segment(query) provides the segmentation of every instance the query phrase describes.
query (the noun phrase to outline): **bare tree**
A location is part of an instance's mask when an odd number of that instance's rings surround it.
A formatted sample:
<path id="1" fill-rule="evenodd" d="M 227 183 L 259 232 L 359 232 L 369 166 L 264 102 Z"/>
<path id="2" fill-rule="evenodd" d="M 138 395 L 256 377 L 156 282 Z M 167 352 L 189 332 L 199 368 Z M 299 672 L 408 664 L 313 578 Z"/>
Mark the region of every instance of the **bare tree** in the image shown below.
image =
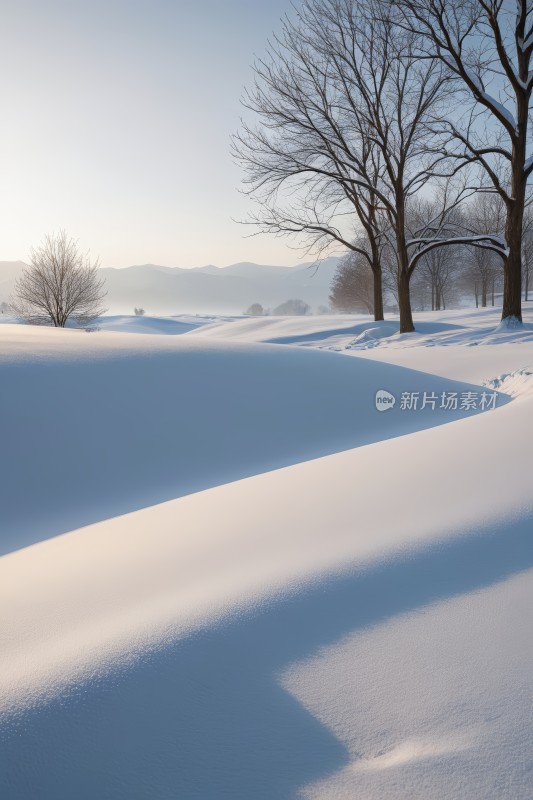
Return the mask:
<path id="1" fill-rule="evenodd" d="M 421 256 L 417 270 L 416 290 L 419 305 L 430 305 L 432 310 L 444 310 L 449 303 L 456 298 L 457 293 L 455 285 L 460 261 L 461 246 L 453 242 L 466 232 L 461 207 L 448 207 L 447 194 L 450 182 L 444 181 L 441 188 L 441 197 L 437 193 L 431 198 L 426 197 L 414 198 L 410 206 L 408 218 L 408 227 L 411 234 L 411 241 L 417 238 L 420 230 L 430 230 L 435 221 L 440 219 L 443 209 L 448 209 L 446 227 L 449 237 L 446 246 L 430 248 Z M 428 238 L 427 242 L 432 244 L 432 239 Z"/>
<path id="2" fill-rule="evenodd" d="M 329 300 L 332 308 L 342 313 L 357 312 L 366 312 L 372 314 L 374 309 L 373 276 L 368 263 L 358 252 L 353 251 L 343 258 L 337 268 L 331 284 Z"/>
<path id="3" fill-rule="evenodd" d="M 16 314 L 35 324 L 52 324 L 56 327 L 64 327 L 71 316 L 79 324 L 87 324 L 106 311 L 100 306 L 106 294 L 104 287 L 104 279 L 98 276 L 98 262 L 91 263 L 89 255 L 80 252 L 76 240 L 68 237 L 62 230 L 59 234 L 46 236 L 42 244 L 31 251 L 31 262 L 15 285 L 12 305 Z"/>
<path id="4" fill-rule="evenodd" d="M 446 248 L 436 248 L 429 252 L 420 262 L 418 270 L 421 281 L 429 287 L 431 309 L 437 311 L 446 309 L 454 295 L 455 280 L 457 272 L 457 256 L 458 246 Z"/>
<path id="5" fill-rule="evenodd" d="M 495 300 L 494 296 L 496 284 L 500 282 L 500 277 L 502 273 L 502 261 L 497 253 L 485 247 L 476 247 L 464 254 L 464 281 L 475 294 L 476 306 L 487 307 L 489 293 L 493 307 Z M 505 206 L 498 194 L 480 192 L 464 211 L 465 226 L 473 233 L 482 234 L 495 230 L 503 229 L 505 222 Z"/>
<path id="6" fill-rule="evenodd" d="M 382 218 L 376 189 L 385 167 L 370 135 L 363 128 L 351 128 L 346 119 L 348 111 L 337 98 L 339 87 L 338 68 L 349 69 L 349 65 L 342 65 L 321 41 L 321 27 L 327 10 L 313 0 L 304 3 L 297 23 L 285 20 L 281 35 L 273 40 L 264 59 L 255 64 L 255 83 L 245 96 L 243 103 L 260 121 L 255 128 L 244 122 L 240 133 L 234 137 L 234 155 L 246 171 L 245 190 L 257 200 L 259 209 L 248 221 L 263 231 L 299 236 L 309 251 L 322 255 L 331 244 L 341 245 L 365 259 L 374 276 L 374 314 L 376 320 L 383 319 L 382 274 L 379 254 Z M 327 0 L 328 11 L 333 14 L 342 12 L 333 0 Z M 354 241 L 354 231 L 359 225 L 366 235 Z M 362 179 L 355 183 L 353 177 L 353 163 Z"/>
<path id="7" fill-rule="evenodd" d="M 439 60 L 471 105 L 470 113 L 462 117 L 458 113 L 447 123 L 453 155 L 459 162 L 479 164 L 487 180 L 505 204 L 506 214 L 504 233 L 499 243 L 495 240 L 487 245 L 503 258 L 504 274 L 504 288 L 502 320 L 522 320 L 521 305 L 522 234 L 527 182 L 533 168 L 533 156 L 527 156 L 530 117 L 529 112 L 533 80 L 530 64 L 533 51 L 533 5 L 530 0 L 394 0 L 394 7 L 403 11 L 403 26 L 418 36 L 421 43 L 421 56 Z"/>
<path id="8" fill-rule="evenodd" d="M 496 282 L 501 271 L 501 263 L 495 254 L 485 248 L 475 248 L 466 255 L 464 267 L 464 277 L 463 282 L 473 293 L 477 307 L 485 308 L 488 304 L 488 297 L 491 296 L 491 302 L 494 306 L 494 297 Z"/>
<path id="9" fill-rule="evenodd" d="M 446 202 L 432 221 L 410 238 L 406 224 L 411 199 L 432 181 L 454 172 L 432 123 L 445 115 L 449 81 L 443 66 L 433 59 L 423 60 L 417 56 L 416 38 L 397 24 L 397 14 L 388 9 L 386 0 L 304 0 L 296 22 L 286 21 L 282 39 L 276 39 L 267 59 L 257 65 L 255 89 L 247 95 L 247 107 L 260 116 L 260 127 L 245 126 L 235 141 L 236 155 L 246 169 L 248 190 L 259 201 L 260 211 L 251 221 L 262 229 L 280 233 L 306 233 L 319 243 L 325 239 L 335 241 L 366 258 L 375 278 L 375 319 L 382 319 L 382 273 L 380 256 L 385 240 L 396 256 L 396 280 L 401 332 L 414 331 L 409 288 L 411 277 L 419 259 L 432 249 L 447 244 L 450 238 L 448 215 L 468 189 L 463 184 L 452 198 L 451 183 L 443 196 Z M 367 248 L 361 249 L 357 238 L 342 232 L 338 220 L 353 212 L 366 234 Z"/>

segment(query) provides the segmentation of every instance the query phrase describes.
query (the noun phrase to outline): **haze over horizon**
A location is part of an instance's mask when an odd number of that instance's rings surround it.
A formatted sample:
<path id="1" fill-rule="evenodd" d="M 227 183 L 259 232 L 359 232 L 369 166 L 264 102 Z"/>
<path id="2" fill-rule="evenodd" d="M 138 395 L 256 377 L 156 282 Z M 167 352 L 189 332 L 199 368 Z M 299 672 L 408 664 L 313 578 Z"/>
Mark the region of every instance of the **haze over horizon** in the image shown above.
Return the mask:
<path id="1" fill-rule="evenodd" d="M 223 6 L 211 0 L 198 7 L 160 0 L 115 0 L 111 3 L 53 0 L 44 6 L 36 0 L 23 0 L 4 9 L 0 44 L 1 86 L 10 121 L 0 130 L 0 155 L 3 179 L 0 191 L 0 211 L 3 221 L 2 260 L 28 260 L 30 247 L 39 244 L 45 234 L 64 229 L 106 266 L 120 267 L 149 263 L 181 267 L 234 264 L 243 261 L 284 266 L 310 260 L 285 240 L 267 236 L 247 237 L 248 231 L 233 220 L 245 218 L 250 204 L 238 191 L 242 174 L 229 155 L 229 138 L 237 130 L 242 109 L 239 99 L 251 79 L 254 56 L 263 54 L 267 39 L 291 7 L 289 0 L 276 0 L 261 6 L 246 0 L 231 0 Z"/>
<path id="2" fill-rule="evenodd" d="M 268 263 L 265 261 L 253 261 L 250 259 L 244 259 L 236 261 L 220 263 L 212 261 L 199 264 L 165 264 L 157 262 L 153 260 L 143 261 L 133 261 L 130 263 L 120 265 L 104 263 L 100 260 L 97 267 L 104 269 L 127 269 L 133 267 L 161 267 L 167 269 L 181 269 L 200 270 L 208 268 L 226 269 L 242 265 L 258 266 L 263 267 L 277 267 L 291 269 L 298 267 L 305 267 L 324 262 L 333 259 L 337 260 L 338 256 L 331 254 L 318 258 L 308 254 L 303 253 L 301 258 L 290 263 Z M 7 265 L 20 264 L 28 265 L 30 261 L 29 257 L 25 258 L 0 258 L 0 270 Z"/>

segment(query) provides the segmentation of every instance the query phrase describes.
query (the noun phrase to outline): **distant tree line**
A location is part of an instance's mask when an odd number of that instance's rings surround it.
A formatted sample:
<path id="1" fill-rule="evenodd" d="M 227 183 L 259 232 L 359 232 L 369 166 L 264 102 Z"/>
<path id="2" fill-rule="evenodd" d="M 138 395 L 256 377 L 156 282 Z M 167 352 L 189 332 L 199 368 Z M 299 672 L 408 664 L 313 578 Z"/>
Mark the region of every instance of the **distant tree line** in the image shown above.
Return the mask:
<path id="1" fill-rule="evenodd" d="M 311 313 L 311 307 L 304 301 L 296 298 L 287 300 L 276 307 L 271 311 L 268 309 L 265 310 L 261 304 L 257 303 L 252 304 L 245 313 L 251 316 L 264 316 L 268 315 L 281 316 L 303 316 Z"/>
<path id="2" fill-rule="evenodd" d="M 468 295 L 478 307 L 495 306 L 495 296 L 501 294 L 503 287 L 503 276 L 500 257 L 489 249 L 456 245 L 445 248 L 434 248 L 422 258 L 411 280 L 411 299 L 415 310 L 441 310 L 458 305 Z M 354 312 L 373 313 L 373 277 L 367 263 L 358 253 L 350 252 L 339 264 L 332 281 L 330 299 L 332 309 L 341 313 Z M 482 234 L 501 225 L 505 210 L 497 195 L 481 193 L 455 213 L 462 226 Z M 531 273 L 533 261 L 533 207 L 527 206 L 525 214 L 522 261 L 523 267 L 522 284 L 524 300 L 529 300 Z M 398 305 L 395 277 L 395 261 L 393 252 L 382 253 L 384 306 L 396 309 Z M 424 202 L 426 212 L 431 213 L 431 203 Z"/>

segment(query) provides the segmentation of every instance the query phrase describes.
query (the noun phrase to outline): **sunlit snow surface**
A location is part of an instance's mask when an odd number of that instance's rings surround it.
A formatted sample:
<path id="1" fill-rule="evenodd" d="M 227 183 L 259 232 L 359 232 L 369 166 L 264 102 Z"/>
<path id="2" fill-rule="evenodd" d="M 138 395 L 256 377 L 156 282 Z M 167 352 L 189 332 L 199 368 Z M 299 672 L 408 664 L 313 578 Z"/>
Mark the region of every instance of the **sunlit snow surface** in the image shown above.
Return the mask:
<path id="1" fill-rule="evenodd" d="M 0 327 L 2 557 L 0 561 L 0 796 L 15 799 L 127 798 L 367 800 L 439 799 L 520 800 L 531 797 L 533 558 L 533 485 L 531 475 L 533 400 L 533 314 L 527 311 L 523 329 L 497 330 L 498 312 L 468 310 L 420 315 L 417 333 L 399 337 L 396 322 L 374 323 L 363 317 L 176 320 L 170 337 L 164 321 L 116 318 L 92 333 L 4 325 Z M 392 392 L 499 392 L 495 411 L 431 409 L 375 411 L 374 397 L 379 388 Z M 140 335 L 139 324 L 163 335 Z"/>

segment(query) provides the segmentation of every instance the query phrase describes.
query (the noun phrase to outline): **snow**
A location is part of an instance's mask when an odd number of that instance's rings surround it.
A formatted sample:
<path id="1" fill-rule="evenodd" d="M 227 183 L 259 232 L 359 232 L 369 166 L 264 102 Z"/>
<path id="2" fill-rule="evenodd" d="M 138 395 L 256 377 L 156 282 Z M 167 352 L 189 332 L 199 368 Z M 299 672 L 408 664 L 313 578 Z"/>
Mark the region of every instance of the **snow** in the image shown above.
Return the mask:
<path id="1" fill-rule="evenodd" d="M 324 331 L 329 331 L 333 328 L 343 330 L 352 328 L 356 320 L 369 320 L 361 315 L 338 316 L 332 315 L 281 317 L 275 316 L 249 317 L 228 321 L 221 319 L 196 331 L 194 336 L 223 338 L 227 340 L 250 342 L 269 341 L 280 343 L 282 338 L 306 335 L 311 335 L 316 337 Z"/>
<path id="2" fill-rule="evenodd" d="M 377 324 L 363 317 L 222 320 L 181 336 L 50 330 L 8 324 L 0 329 L 1 418 L 10 420 L 3 431 L 1 488 L 5 555 L 0 560 L 0 760 L 0 791 L 8 798 L 186 798 L 370 800 L 428 799 L 524 800 L 530 796 L 531 691 L 533 563 L 531 465 L 533 394 L 533 335 L 529 310 L 521 330 L 497 330 L 497 311 L 463 311 L 421 315 L 418 333 L 399 337 L 395 320 Z M 501 391 L 495 411 L 375 411 L 375 391 L 478 391 Z M 67 458 L 53 459 L 53 447 Z"/>
<path id="3" fill-rule="evenodd" d="M 496 329 L 496 332 L 505 332 L 509 331 L 522 330 L 523 326 L 523 322 L 519 318 L 515 316 L 510 316 L 501 321 Z"/>
<path id="4" fill-rule="evenodd" d="M 480 92 L 480 95 L 493 110 L 503 118 L 504 118 L 515 132 L 517 129 L 517 124 L 514 116 L 505 106 L 487 92 Z"/>
<path id="5" fill-rule="evenodd" d="M 531 665 L 533 642 L 530 636 L 519 649 L 515 643 L 525 631 L 526 615 L 532 615 L 531 570 L 477 591 L 431 604 L 423 614 L 406 613 L 379 622 L 367 631 L 349 634 L 314 657 L 291 666 L 282 677 L 282 686 L 342 741 L 348 754 L 345 765 L 331 776 L 305 788 L 304 798 L 402 798 L 528 798 L 531 791 L 522 774 L 532 755 L 528 744 L 531 727 Z M 450 703 L 450 684 L 455 688 Z M 515 658 L 507 658 L 508 648 Z"/>
<path id="6" fill-rule="evenodd" d="M 485 384 L 489 389 L 501 391 L 514 398 L 529 396 L 533 393 L 533 368 L 522 368 L 511 372 L 500 375 L 495 378 L 485 381 Z"/>
<path id="7" fill-rule="evenodd" d="M 523 52 L 527 51 L 533 44 L 533 31 L 531 32 L 530 32 L 526 40 L 522 43 L 521 48 Z"/>
<path id="8" fill-rule="evenodd" d="M 484 235 L 455 237 L 447 237 L 440 239 L 423 238 L 411 239 L 408 242 L 408 246 L 417 245 L 424 245 L 417 248 L 413 253 L 410 260 L 410 266 L 421 258 L 421 256 L 433 249 L 435 242 L 440 241 L 444 243 L 459 242 L 457 243 L 474 242 L 479 242 L 478 247 L 485 247 L 493 251 L 497 252 L 504 257 L 509 256 L 509 248 L 504 237 L 497 234 L 488 234 Z"/>
<path id="9" fill-rule="evenodd" d="M 198 327 L 211 322 L 211 318 L 194 317 L 189 315 L 178 317 L 161 317 L 121 315 L 117 316 L 102 316 L 93 324 L 98 330 L 107 331 L 153 334 L 181 334 L 186 333 Z"/>
<path id="10" fill-rule="evenodd" d="M 466 392 L 480 388 L 369 361 L 354 362 L 338 355 L 311 350 L 184 336 L 159 336 L 46 329 L 29 326 L 3 326 L 0 353 L 3 387 L 0 412 L 10 422 L 3 433 L 3 456 L 9 467 L 2 481 L 2 524 L 0 552 L 5 552 L 81 526 L 244 477 L 449 421 L 467 412 L 427 408 L 412 414 L 400 412 L 398 405 L 386 415 L 376 413 L 374 398 L 379 388 L 394 392 L 398 398 L 406 390 L 419 393 Z"/>
<path id="11" fill-rule="evenodd" d="M 265 317 L 250 319 L 221 320 L 197 329 L 191 335 L 202 339 L 283 344 L 294 344 L 323 349 L 337 350 L 344 353 L 353 350 L 359 352 L 377 347 L 388 349 L 392 347 L 403 350 L 407 347 L 416 347 L 422 358 L 423 348 L 437 346 L 472 346 L 494 344 L 521 344 L 533 342 L 533 309 L 526 305 L 523 312 L 523 324 L 510 319 L 504 323 L 500 322 L 501 310 L 497 308 L 453 310 L 449 311 L 420 313 L 415 316 L 415 333 L 400 335 L 398 316 L 388 315 L 386 320 L 376 323 L 366 315 L 303 317 Z"/>
<path id="12" fill-rule="evenodd" d="M 494 111 L 501 117 L 505 119 L 514 130 L 518 129 L 514 115 L 500 102 L 486 91 L 481 77 L 471 68 L 465 67 L 465 73 L 475 89 L 477 93 L 487 104 Z M 453 69 L 457 73 L 457 66 Z"/>

